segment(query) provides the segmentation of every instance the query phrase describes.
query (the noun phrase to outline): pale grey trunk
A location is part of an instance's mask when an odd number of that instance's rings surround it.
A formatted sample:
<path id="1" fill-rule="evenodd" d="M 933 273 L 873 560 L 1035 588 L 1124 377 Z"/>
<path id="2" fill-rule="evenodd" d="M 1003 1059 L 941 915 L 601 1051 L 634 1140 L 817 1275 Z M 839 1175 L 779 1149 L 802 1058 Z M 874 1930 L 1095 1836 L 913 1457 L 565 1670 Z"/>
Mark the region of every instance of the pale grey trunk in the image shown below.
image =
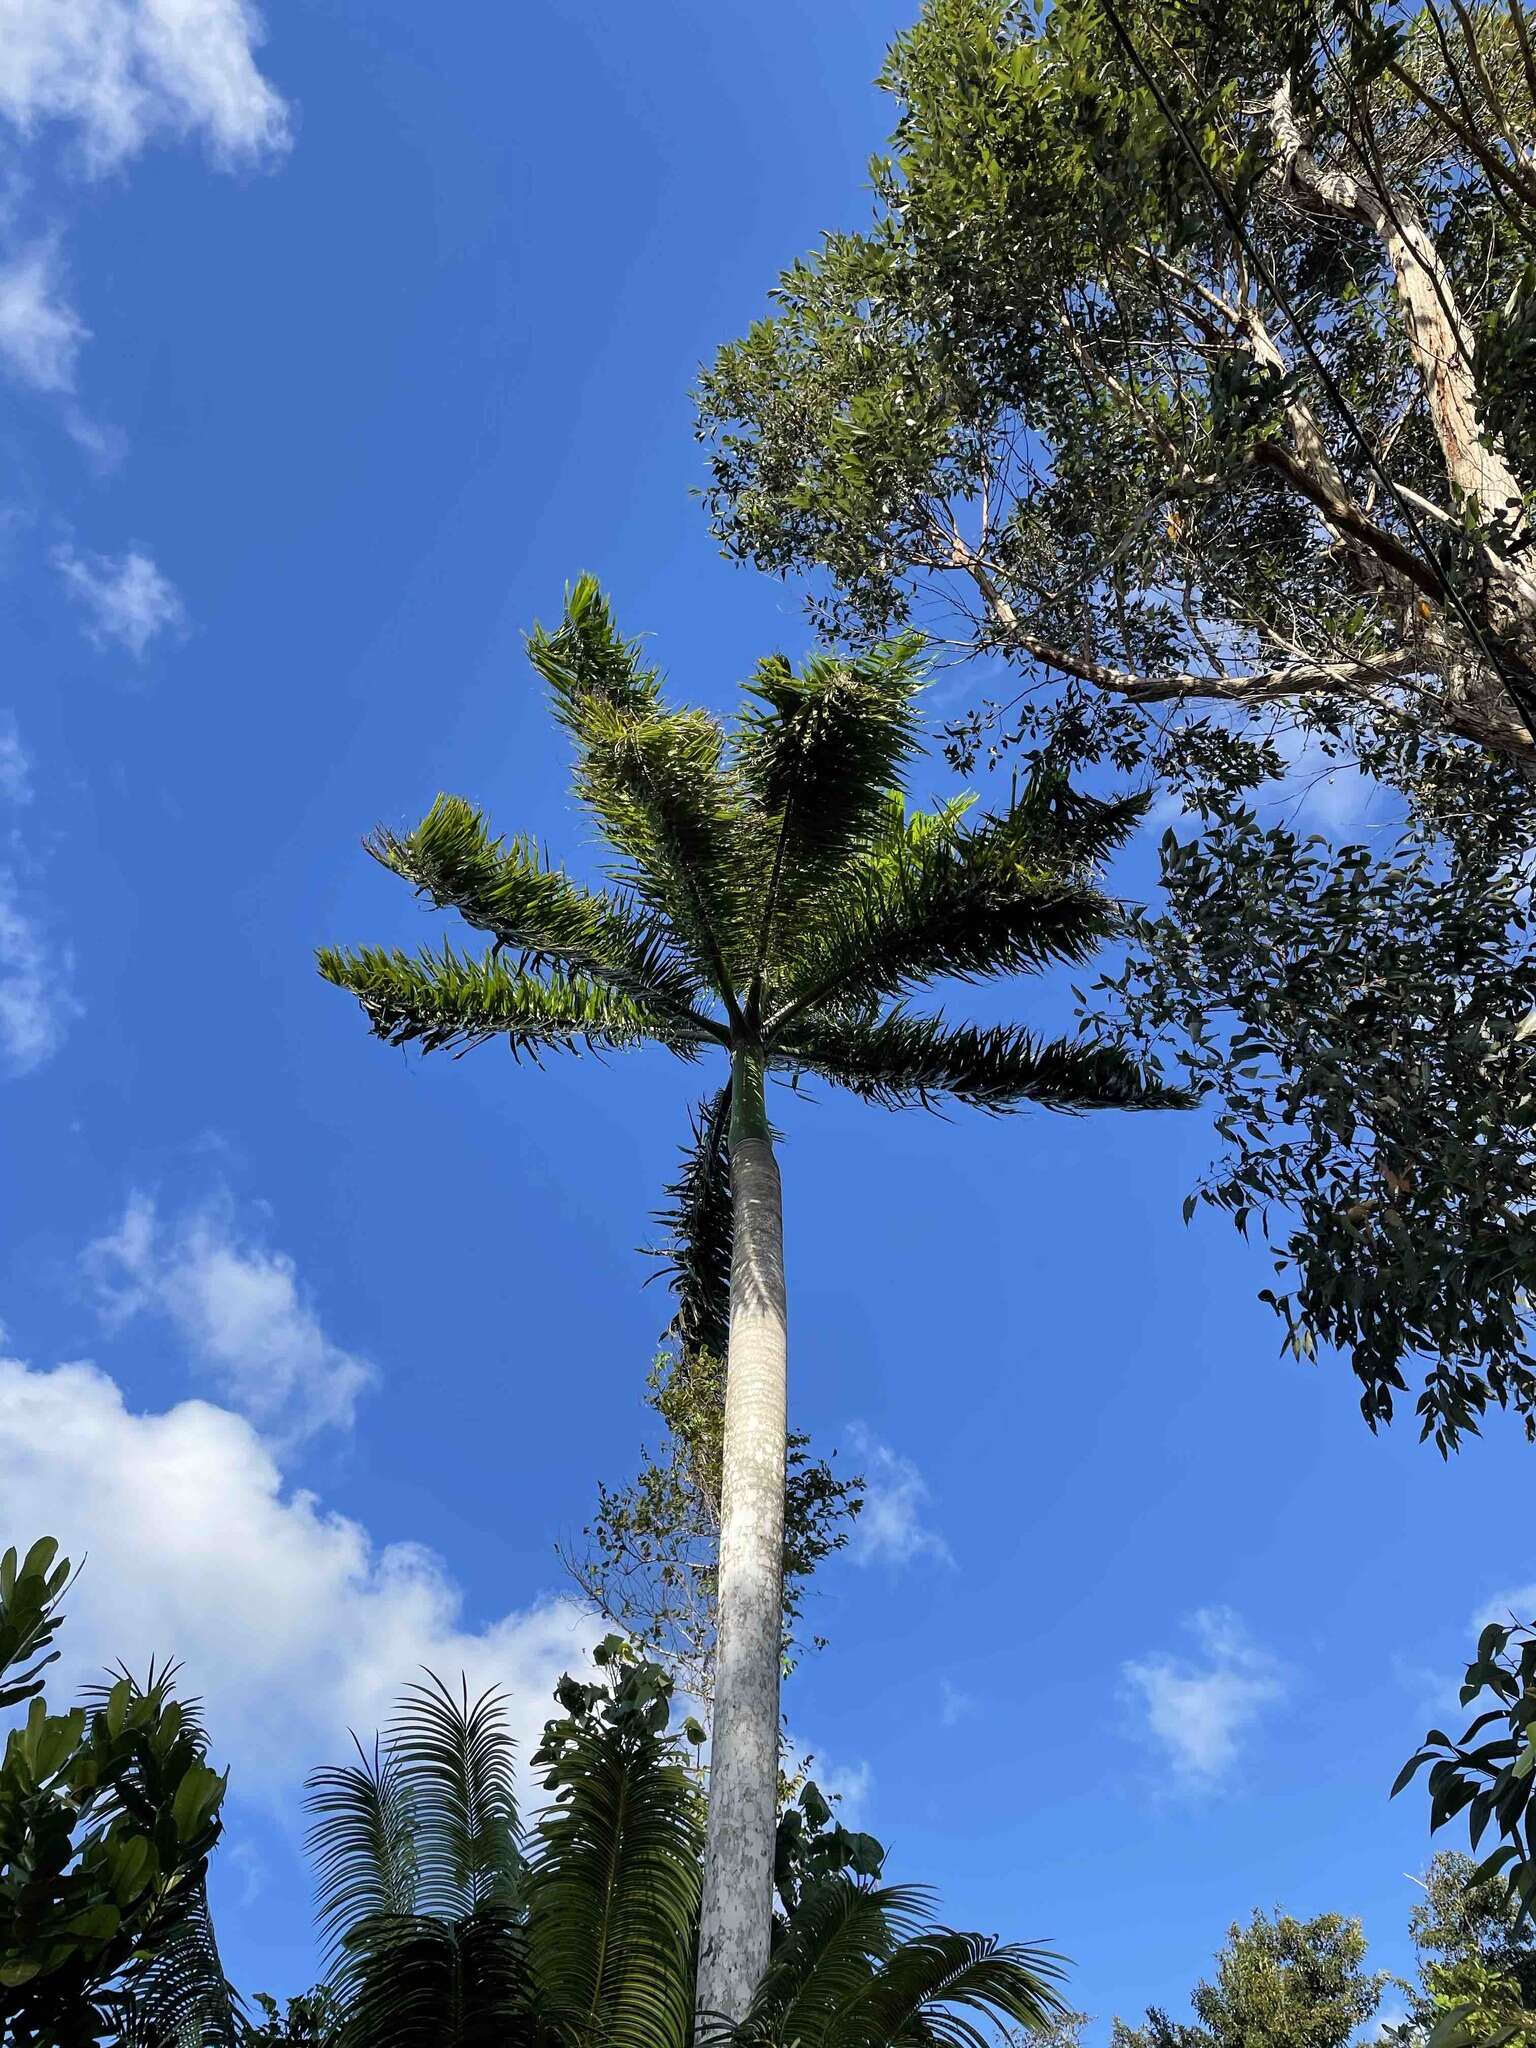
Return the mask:
<path id="1" fill-rule="evenodd" d="M 739 2021 L 768 1962 L 779 1752 L 783 1535 L 787 1413 L 787 1350 L 780 1183 L 771 1138 L 758 1118 L 756 1130 L 732 1129 L 731 1154 L 734 1224 L 718 1585 L 718 1623 L 713 1730 L 696 2001 L 699 2015 Z"/>

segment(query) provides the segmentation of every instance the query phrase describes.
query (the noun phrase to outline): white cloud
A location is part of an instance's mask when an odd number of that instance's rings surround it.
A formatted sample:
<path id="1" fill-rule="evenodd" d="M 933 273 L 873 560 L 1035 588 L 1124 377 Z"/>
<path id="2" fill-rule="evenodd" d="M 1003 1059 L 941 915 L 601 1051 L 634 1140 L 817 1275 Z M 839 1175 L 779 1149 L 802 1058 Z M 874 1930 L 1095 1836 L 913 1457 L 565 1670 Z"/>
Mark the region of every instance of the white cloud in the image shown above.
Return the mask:
<path id="1" fill-rule="evenodd" d="M 856 1827 L 865 1813 L 874 1781 L 873 1770 L 866 1759 L 845 1763 L 834 1760 L 818 1749 L 802 1747 L 792 1742 L 792 1753 L 787 1773 L 792 1777 L 807 1776 L 836 1808 L 837 1819 L 846 1826 Z"/>
<path id="2" fill-rule="evenodd" d="M 105 168 L 137 152 L 154 136 L 199 134 L 221 161 L 255 160 L 285 148 L 289 134 L 287 108 L 257 67 L 254 52 L 262 33 L 259 17 L 243 0 L 0 0 L 0 112 L 25 134 L 55 120 L 77 130 L 92 168 Z"/>
<path id="3" fill-rule="evenodd" d="M 1237 1759 L 1240 1742 L 1266 1708 L 1281 1700 L 1286 1690 L 1285 1671 L 1275 1658 L 1250 1640 L 1238 1617 L 1226 1608 L 1208 1608 L 1195 1613 L 1189 1624 L 1198 1644 L 1198 1655 L 1186 1659 L 1163 1653 L 1122 1665 L 1122 1678 L 1129 1694 L 1145 1714 L 1149 1734 L 1164 1748 L 1177 1774 L 1188 1783 L 1210 1783 L 1221 1777 Z"/>
<path id="4" fill-rule="evenodd" d="M 22 741 L 14 716 L 9 713 L 0 713 L 0 801 L 24 806 L 32 800 L 31 761 Z"/>
<path id="5" fill-rule="evenodd" d="M 931 1494 L 916 1465 L 877 1439 L 861 1422 L 849 1425 L 849 1443 L 863 1473 L 865 1484 L 864 1504 L 855 1524 L 849 1553 L 855 1562 L 865 1564 L 880 1562 L 900 1567 L 923 1555 L 951 1565 L 954 1558 L 944 1538 L 924 1521 L 923 1510 Z"/>
<path id="6" fill-rule="evenodd" d="M 79 1008 L 69 990 L 73 959 L 68 949 L 49 942 L 38 919 L 28 907 L 22 886 L 14 873 L 0 869 L 0 1065 L 13 1077 L 34 1071 L 56 1052 Z"/>
<path id="7" fill-rule="evenodd" d="M 423 1664 L 452 1681 L 464 1670 L 473 1690 L 495 1683 L 509 1691 L 514 1728 L 525 1745 L 547 1717 L 552 1686 L 563 1670 L 582 1671 L 601 1627 L 569 1598 L 545 1598 L 476 1627 L 465 1625 L 461 1592 L 439 1558 L 415 1543 L 376 1544 L 360 1522 L 326 1509 L 313 1494 L 287 1489 L 271 1448 L 242 1416 L 198 1400 L 162 1412 L 133 1414 L 112 1379 L 87 1362 L 40 1370 L 0 1359 L 0 1467 L 6 1474 L 4 1542 L 52 1533 L 83 1571 L 67 1597 L 57 1686 L 64 1693 L 118 1658 L 141 1672 L 151 1655 L 182 1660 L 187 1689 L 203 1697 L 218 1759 L 232 1765 L 235 1788 L 281 1809 L 309 1767 L 345 1756 L 347 1729 L 370 1733 Z"/>
<path id="8" fill-rule="evenodd" d="M 66 545 L 54 549 L 53 562 L 73 595 L 87 609 L 87 635 L 98 647 L 114 641 L 126 647 L 137 659 L 142 657 L 152 640 L 165 630 L 183 630 L 187 619 L 180 595 L 148 555 L 133 547 L 119 557 L 80 552 Z"/>
<path id="9" fill-rule="evenodd" d="M 292 1257 L 241 1236 L 226 1196 L 165 1227 L 151 1197 L 135 1191 L 116 1230 L 95 1241 L 84 1254 L 85 1268 L 100 1289 L 103 1311 L 113 1326 L 147 1312 L 167 1318 L 187 1347 L 195 1369 L 259 1427 L 293 1440 L 329 1425 L 350 1425 L 358 1396 L 376 1375 L 369 1363 L 329 1339 L 302 1284 Z"/>
<path id="10" fill-rule="evenodd" d="M 77 356 L 89 331 L 62 294 L 56 241 L 45 238 L 32 243 L 0 266 L 0 361 L 14 378 L 44 393 L 67 394 L 74 390 Z M 4 13 L 4 0 L 0 0 L 0 19 Z"/>

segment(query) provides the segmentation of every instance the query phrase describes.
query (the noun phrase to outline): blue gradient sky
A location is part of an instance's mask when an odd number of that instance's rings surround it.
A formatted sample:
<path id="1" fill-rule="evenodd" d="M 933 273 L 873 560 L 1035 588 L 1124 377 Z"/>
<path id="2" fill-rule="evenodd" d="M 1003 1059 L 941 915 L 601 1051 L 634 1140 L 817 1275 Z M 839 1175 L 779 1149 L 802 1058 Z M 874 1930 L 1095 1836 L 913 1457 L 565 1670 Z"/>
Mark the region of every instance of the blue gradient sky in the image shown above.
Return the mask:
<path id="1" fill-rule="evenodd" d="M 426 938 L 432 927 L 358 851 L 359 834 L 456 788 L 582 865 L 593 853 L 519 635 L 591 567 L 688 697 L 721 707 L 760 652 L 805 645 L 796 593 L 717 560 L 700 516 L 688 389 L 699 362 L 758 313 L 779 264 L 865 211 L 864 166 L 887 121 L 871 79 L 908 2 L 585 9 L 557 0 L 423 10 L 399 0 L 274 6 L 253 56 L 232 0 L 208 13 L 219 66 L 173 75 L 149 42 L 120 78 L 60 38 L 40 69 L 0 56 L 0 367 L 5 368 L 0 611 L 0 1011 L 6 1156 L 0 1252 L 0 1541 L 51 1531 L 91 1558 L 72 1607 L 70 1667 L 180 1653 L 235 1777 L 216 1897 L 228 1968 L 244 1987 L 294 1990 L 314 1977 L 297 1786 L 423 1657 L 505 1677 L 532 1726 L 550 1680 L 584 1641 L 553 1551 L 637 1457 L 643 1375 L 665 1304 L 637 1255 L 698 1080 L 660 1055 L 518 1068 L 498 1052 L 423 1065 L 378 1047 L 309 965 L 316 941 Z M 1076 1959 L 1073 1998 L 1098 2019 L 1181 2002 L 1232 1919 L 1259 1905 L 1363 1914 L 1378 1964 L 1402 1968 L 1425 1808 L 1385 1790 L 1445 1695 L 1475 1615 L 1531 1582 L 1526 1446 L 1505 1422 L 1447 1467 L 1405 1428 L 1371 1439 L 1343 1367 L 1280 1360 L 1261 1253 L 1178 1210 L 1211 1144 L 1201 1119 L 895 1118 L 826 1099 L 782 1104 L 796 1420 L 876 1481 L 876 1535 L 825 1571 L 816 1616 L 832 1645 L 793 1680 L 790 1716 L 905 1875 L 933 1882 L 956 1923 L 1055 1939 Z M 1021 1011 L 1064 1020 L 1060 994 L 1022 988 Z"/>

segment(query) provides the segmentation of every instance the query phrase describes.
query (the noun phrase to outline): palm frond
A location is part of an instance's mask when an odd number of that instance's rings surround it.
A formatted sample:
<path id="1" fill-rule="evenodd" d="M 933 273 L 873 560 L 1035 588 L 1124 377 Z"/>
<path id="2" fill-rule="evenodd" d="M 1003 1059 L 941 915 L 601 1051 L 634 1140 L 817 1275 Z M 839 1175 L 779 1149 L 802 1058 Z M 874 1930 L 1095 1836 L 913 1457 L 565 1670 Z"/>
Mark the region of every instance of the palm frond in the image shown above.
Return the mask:
<path id="1" fill-rule="evenodd" d="M 666 929 L 655 914 L 621 897 L 589 891 L 543 861 L 532 840 L 492 838 L 484 814 L 462 798 L 440 794 L 421 825 L 403 837 L 381 827 L 366 842 L 379 862 L 412 883 L 438 907 L 455 909 L 468 923 L 519 955 L 524 968 L 556 967 L 589 976 L 615 989 L 688 1017 L 702 988 L 696 971 L 669 947 Z"/>
<path id="2" fill-rule="evenodd" d="M 749 874 L 743 855 L 748 825 L 735 781 L 725 762 L 725 734 L 704 711 L 664 709 L 655 672 L 640 668 L 637 647 L 618 636 L 608 605 L 591 579 L 584 578 L 567 596 L 564 621 L 552 634 L 538 628 L 529 640 L 530 658 L 554 691 L 557 715 L 577 739 L 576 790 L 625 860 L 617 878 L 666 924 L 716 995 L 732 1010 L 750 947 Z"/>
<path id="3" fill-rule="evenodd" d="M 973 981 L 1000 974 L 1035 970 L 1052 961 L 1082 962 L 1114 928 L 1118 914 L 1108 898 L 1038 850 L 1038 821 L 1031 808 L 1021 806 L 968 832 L 949 814 L 903 822 L 846 869 L 818 901 L 795 953 L 778 1010 L 767 1022 L 770 1035 L 804 1009 L 889 999 L 942 977 Z"/>
<path id="4" fill-rule="evenodd" d="M 518 1844 L 512 1749 L 504 1694 L 490 1689 L 471 1703 L 465 1682 L 458 1697 L 430 1671 L 425 1682 L 406 1686 L 385 1738 L 390 1763 L 411 1790 L 413 1843 L 416 1865 L 415 1910 L 458 1920 L 492 1905 L 511 1909 L 517 1901 L 524 1867 Z"/>
<path id="5" fill-rule="evenodd" d="M 696 1108 L 691 1117 L 692 1143 L 685 1150 L 681 1173 L 665 1190 L 668 1199 L 656 1217 L 667 1229 L 667 1241 L 652 1254 L 664 1263 L 677 1306 L 671 1329 L 685 1350 L 725 1358 L 729 1333 L 729 1300 L 733 1228 L 728 1135 L 730 1083 Z"/>
<path id="6" fill-rule="evenodd" d="M 1038 765 L 1014 799 L 1008 811 L 1020 859 L 1033 859 L 1079 875 L 1096 872 L 1117 851 L 1123 847 L 1146 816 L 1152 800 L 1150 793 L 1105 800 L 1075 788 L 1062 771 Z"/>
<path id="7" fill-rule="evenodd" d="M 358 1764 L 317 1769 L 307 1780 L 306 1810 L 313 1816 L 306 1843 L 317 1873 L 316 1914 L 324 1945 L 326 1972 L 342 1983 L 349 1975 L 346 1939 L 360 1924 L 400 1922 L 415 1914 L 417 1875 L 414 1803 L 400 1768 L 378 1743 L 371 1757 L 358 1746 Z"/>
<path id="8" fill-rule="evenodd" d="M 802 1017 L 786 1037 L 781 1053 L 785 1062 L 815 1071 L 865 1100 L 889 1108 L 928 1106 L 947 1098 L 992 1112 L 1008 1111 L 1028 1102 L 1067 1112 L 1105 1108 L 1136 1109 L 1190 1106 L 1190 1095 L 1159 1080 L 1115 1046 L 1082 1040 L 1039 1040 L 1020 1027 L 951 1025 L 941 1016 L 916 1015 L 898 1008 L 877 1019 Z"/>
<path id="9" fill-rule="evenodd" d="M 224 1974 L 207 1898 L 205 1879 L 201 1875 L 169 1903 L 160 1923 L 150 1934 L 111 1998 L 119 2009 L 120 2048 L 237 2048 L 243 2034 L 240 2001 Z"/>
<path id="10" fill-rule="evenodd" d="M 866 1886 L 840 1876 L 818 1885 L 799 1905 L 761 1980 L 741 2031 L 744 2040 L 821 2042 L 838 2014 L 866 1991 L 876 1966 L 923 1927 L 930 1894 L 917 1886 Z"/>
<path id="11" fill-rule="evenodd" d="M 737 722 L 733 758 L 755 809 L 771 828 L 764 843 L 772 849 L 765 882 L 755 970 L 770 966 L 780 907 L 804 902 L 809 891 L 869 839 L 882 814 L 886 793 L 918 750 L 919 636 L 909 635 L 855 656 L 814 655 L 797 671 L 779 654 L 761 662 L 746 689 L 750 703 Z"/>
<path id="12" fill-rule="evenodd" d="M 880 1966 L 861 1993 L 843 2007 L 821 2039 L 828 2048 L 862 2048 L 869 2042 L 885 2048 L 1000 2048 L 1007 2023 L 1031 2029 L 1042 2027 L 1066 2009 L 1053 1984 L 1065 1974 L 1061 1959 L 1047 1948 L 1022 1944 L 1000 1945 L 991 1937 L 930 1928 L 901 1944 Z"/>
<path id="13" fill-rule="evenodd" d="M 561 625 L 552 633 L 537 625 L 528 638 L 528 651 L 534 667 L 550 686 L 557 719 L 581 743 L 596 709 L 603 709 L 643 720 L 660 706 L 659 671 L 642 665 L 639 640 L 625 641 L 616 630 L 612 611 L 595 578 L 585 574 L 566 590 Z"/>
<path id="14" fill-rule="evenodd" d="M 326 948 L 316 955 L 322 977 L 357 996 L 375 1034 L 394 1046 L 418 1042 L 425 1051 L 471 1046 L 503 1036 L 516 1056 L 588 1049 L 621 1050 L 654 1040 L 683 1058 L 694 1058 L 706 1034 L 674 1016 L 580 976 L 552 973 L 544 978 L 506 966 L 493 954 L 482 960 L 466 960 L 445 946 L 441 953 L 424 952 L 414 957 L 398 950 Z"/>
<path id="15" fill-rule="evenodd" d="M 526 1958 L 526 1929 L 506 1907 L 488 1906 L 455 1923 L 430 1915 L 385 1916 L 357 1925 L 348 1936 L 349 1966 L 344 1981 L 339 2048 L 554 2048 L 555 2037 L 538 2019 L 531 2000 Z"/>
<path id="16" fill-rule="evenodd" d="M 693 1989 L 693 1949 L 699 1902 L 702 1823 L 700 1798 L 665 1739 L 633 1724 L 626 1730 L 581 1730 L 572 1737 L 550 1779 L 557 1798 L 541 1817 L 528 1888 L 530 1962 L 541 2009 L 569 2030 L 574 2040 L 601 2039 L 604 2048 L 684 2048 L 690 2036 Z"/>

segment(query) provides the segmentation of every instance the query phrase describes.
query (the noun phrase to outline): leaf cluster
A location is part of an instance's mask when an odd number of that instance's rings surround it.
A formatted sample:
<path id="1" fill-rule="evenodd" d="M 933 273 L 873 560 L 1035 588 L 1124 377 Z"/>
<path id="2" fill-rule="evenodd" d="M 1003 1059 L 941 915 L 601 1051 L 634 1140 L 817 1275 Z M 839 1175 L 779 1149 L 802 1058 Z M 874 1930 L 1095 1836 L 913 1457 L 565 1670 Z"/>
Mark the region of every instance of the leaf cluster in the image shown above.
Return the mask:
<path id="1" fill-rule="evenodd" d="M 42 1538 L 21 1559 L 13 1547 L 0 1560 L 0 1697 L 12 1707 L 26 1701 L 26 1716 L 10 1729 L 0 1765 L 0 2017 L 6 2041 L 20 2048 L 91 2048 L 106 2033 L 134 2048 L 160 2048 L 188 2027 L 210 2045 L 233 2040 L 237 2016 L 220 1967 L 203 1889 L 208 1857 L 219 1838 L 226 1777 L 212 1769 L 195 1709 L 174 1696 L 175 1667 L 152 1668 L 143 1686 L 122 1672 L 83 1705 L 51 1712 L 39 1674 L 58 1652 L 47 1649 L 61 1621 L 57 1603 L 70 1577 L 53 1538 Z"/>

